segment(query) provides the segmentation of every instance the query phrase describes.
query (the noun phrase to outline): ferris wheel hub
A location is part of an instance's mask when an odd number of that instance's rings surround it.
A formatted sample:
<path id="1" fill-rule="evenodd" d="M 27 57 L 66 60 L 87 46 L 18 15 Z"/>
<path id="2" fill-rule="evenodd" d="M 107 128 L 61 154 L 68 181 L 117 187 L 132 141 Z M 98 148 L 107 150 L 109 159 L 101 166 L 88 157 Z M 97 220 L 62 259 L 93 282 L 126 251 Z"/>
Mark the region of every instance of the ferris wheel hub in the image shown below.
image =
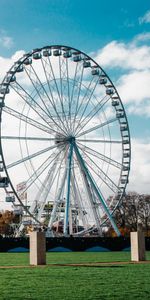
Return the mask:
<path id="1" fill-rule="evenodd" d="M 68 143 L 66 144 L 70 143 L 71 144 L 75 142 L 75 137 L 71 135 L 70 135 L 66 137 L 62 136 L 64 135 L 58 134 L 57 134 L 55 138 L 55 144 L 58 144 L 60 147 L 60 143 L 66 143 L 64 144 Z"/>
<path id="2" fill-rule="evenodd" d="M 70 136 L 66 138 L 65 141 L 70 142 L 68 143 L 73 144 L 75 141 L 75 137 L 74 136 Z"/>

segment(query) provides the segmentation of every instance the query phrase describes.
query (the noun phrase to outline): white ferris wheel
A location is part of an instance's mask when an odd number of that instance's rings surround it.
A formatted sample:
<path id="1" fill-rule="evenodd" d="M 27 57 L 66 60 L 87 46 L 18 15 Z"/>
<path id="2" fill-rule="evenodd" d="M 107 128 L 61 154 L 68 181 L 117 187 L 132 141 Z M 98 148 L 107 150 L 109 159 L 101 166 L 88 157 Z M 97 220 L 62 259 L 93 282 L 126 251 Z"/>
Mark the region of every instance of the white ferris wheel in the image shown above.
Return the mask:
<path id="1" fill-rule="evenodd" d="M 7 201 L 14 201 L 21 204 L 26 213 L 19 227 L 20 233 L 28 223 L 32 226 L 44 226 L 50 232 L 60 235 L 86 235 L 94 232 L 100 236 L 104 225 L 108 219 L 119 236 L 119 231 L 114 221 L 113 212 L 123 197 L 128 181 L 130 166 L 130 136 L 128 123 L 124 107 L 113 83 L 104 71 L 93 59 L 83 52 L 68 46 L 54 45 L 34 50 L 20 58 L 11 68 L 6 75 L 0 87 L 1 135 L 1 169 L 0 186 L 5 188 Z M 24 182 L 25 186 L 23 190 L 16 189 L 18 182 Z M 28 204 L 26 205 L 23 199 L 26 194 Z"/>

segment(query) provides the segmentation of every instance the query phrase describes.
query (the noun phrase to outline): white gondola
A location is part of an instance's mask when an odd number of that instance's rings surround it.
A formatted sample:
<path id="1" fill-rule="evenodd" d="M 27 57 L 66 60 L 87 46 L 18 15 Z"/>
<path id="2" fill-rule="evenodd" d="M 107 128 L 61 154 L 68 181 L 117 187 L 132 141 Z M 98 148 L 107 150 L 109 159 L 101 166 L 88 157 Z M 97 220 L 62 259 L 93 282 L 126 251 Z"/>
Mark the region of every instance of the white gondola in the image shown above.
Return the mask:
<path id="1" fill-rule="evenodd" d="M 1 160 L 0 162 L 0 172 L 3 172 L 4 170 L 3 162 Z"/>
<path id="2" fill-rule="evenodd" d="M 0 93 L 4 95 L 9 93 L 10 90 L 9 90 L 8 86 L 1 86 L 0 91 Z"/>
<path id="3" fill-rule="evenodd" d="M 121 125 L 120 128 L 121 131 L 125 131 L 129 129 L 128 128 L 127 124 L 125 125 Z"/>
<path id="4" fill-rule="evenodd" d="M 13 83 L 11 82 L 14 82 L 16 80 L 16 76 L 15 75 L 11 76 L 13 75 L 8 75 L 6 79 L 7 84 L 9 82 Z"/>
<path id="5" fill-rule="evenodd" d="M 0 101 L 0 108 L 3 108 L 5 105 L 4 101 Z"/>
<path id="6" fill-rule="evenodd" d="M 122 111 L 123 112 L 118 112 L 117 111 L 116 116 L 118 119 L 123 118 L 124 118 L 124 112 Z"/>
<path id="7" fill-rule="evenodd" d="M 34 53 L 33 54 L 33 59 L 37 60 L 40 59 L 41 59 L 41 52 L 36 52 Z"/>
<path id="8" fill-rule="evenodd" d="M 14 203 L 15 201 L 15 197 L 11 192 L 9 195 L 9 192 L 6 196 L 5 201 L 8 202 Z"/>
<path id="9" fill-rule="evenodd" d="M 54 50 L 53 51 L 53 55 L 56 56 L 60 56 L 61 55 L 61 51 L 58 49 Z"/>
<path id="10" fill-rule="evenodd" d="M 5 106 L 4 102 L 4 98 L 0 96 L 0 108 L 3 108 Z"/>
<path id="11" fill-rule="evenodd" d="M 121 126 L 126 125 L 127 125 L 127 122 L 125 121 L 121 121 L 120 124 Z M 120 111 L 124 111 L 122 110 L 121 110 Z M 118 111 L 120 110 L 116 110 Z"/>
<path id="12" fill-rule="evenodd" d="M 125 158 L 129 158 L 130 156 L 131 155 L 127 152 L 128 153 L 123 153 L 123 157 Z"/>
<path id="13" fill-rule="evenodd" d="M 123 169 L 123 171 L 128 171 L 129 170 L 129 166 L 125 166 L 124 164 Z"/>
<path id="14" fill-rule="evenodd" d="M 6 177 L 0 177 L 0 188 L 3 188 L 8 187 L 9 181 L 10 180 Z"/>
<path id="15" fill-rule="evenodd" d="M 80 55 L 77 55 L 73 57 L 73 61 L 76 62 L 80 62 L 82 59 Z"/>
<path id="16" fill-rule="evenodd" d="M 97 68 L 93 68 L 91 72 L 92 75 L 99 75 L 99 69 Z"/>
<path id="17" fill-rule="evenodd" d="M 90 61 L 84 61 L 83 63 L 83 67 L 86 68 L 91 67 L 91 65 Z"/>
<path id="18" fill-rule="evenodd" d="M 123 139 L 123 144 L 129 144 L 129 139 L 125 139 L 124 141 Z"/>
<path id="19" fill-rule="evenodd" d="M 43 55 L 44 57 L 48 57 L 51 56 L 52 52 L 51 54 L 51 49 L 44 49 L 43 51 Z"/>
<path id="20" fill-rule="evenodd" d="M 16 65 L 15 64 L 14 71 L 19 73 L 22 72 L 23 72 L 23 65 L 22 64 L 20 65 Z"/>
<path id="21" fill-rule="evenodd" d="M 106 90 L 106 94 L 109 95 L 113 95 L 114 94 L 114 90 L 111 88 L 107 88 Z"/>
<path id="22" fill-rule="evenodd" d="M 128 179 L 121 179 L 121 184 L 126 184 L 127 180 Z"/>
<path id="23" fill-rule="evenodd" d="M 116 100 L 112 100 L 112 106 L 114 106 L 114 107 L 119 105 L 119 101 Z"/>
<path id="24" fill-rule="evenodd" d="M 107 83 L 107 78 L 103 77 L 99 79 L 99 84 L 101 84 L 102 85 Z"/>
<path id="25" fill-rule="evenodd" d="M 71 51 L 67 51 L 63 53 L 63 57 L 66 58 L 68 58 L 72 56 L 72 55 Z"/>
<path id="26" fill-rule="evenodd" d="M 30 58 L 26 58 L 24 62 L 25 65 L 31 65 L 32 63 L 32 59 Z"/>

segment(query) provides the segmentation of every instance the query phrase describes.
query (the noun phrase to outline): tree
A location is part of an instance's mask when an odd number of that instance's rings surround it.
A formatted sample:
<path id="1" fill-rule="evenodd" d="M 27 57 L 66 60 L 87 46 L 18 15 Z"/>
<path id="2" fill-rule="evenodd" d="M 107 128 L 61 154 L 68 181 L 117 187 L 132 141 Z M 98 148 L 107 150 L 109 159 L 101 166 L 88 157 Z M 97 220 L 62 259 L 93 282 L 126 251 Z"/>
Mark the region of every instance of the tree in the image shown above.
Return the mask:
<path id="1" fill-rule="evenodd" d="M 149 236 L 150 234 L 150 195 L 140 194 L 139 194 L 135 192 L 130 192 L 126 194 L 126 195 L 123 199 L 122 203 L 118 206 L 114 214 L 114 217 L 118 226 L 119 227 L 122 234 L 123 235 L 130 235 L 128 234 L 132 231 L 142 230 L 145 231 L 146 235 Z"/>
<path id="2" fill-rule="evenodd" d="M 10 236 L 14 234 L 14 227 L 13 225 L 18 223 L 19 219 L 18 221 L 18 216 L 17 216 L 12 212 L 14 211 L 10 211 L 6 210 L 7 211 L 0 212 L 0 234 L 4 236 Z"/>

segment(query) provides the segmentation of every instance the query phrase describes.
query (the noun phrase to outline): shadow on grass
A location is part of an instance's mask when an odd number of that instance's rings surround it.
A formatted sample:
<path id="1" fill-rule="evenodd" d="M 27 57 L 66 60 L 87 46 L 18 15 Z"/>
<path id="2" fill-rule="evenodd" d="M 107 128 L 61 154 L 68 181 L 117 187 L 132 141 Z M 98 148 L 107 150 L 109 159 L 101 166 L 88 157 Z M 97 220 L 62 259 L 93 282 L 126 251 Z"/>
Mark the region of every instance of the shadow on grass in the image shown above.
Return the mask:
<path id="1" fill-rule="evenodd" d="M 80 265 L 64 264 L 56 264 L 52 266 L 59 267 L 70 267 L 78 269 L 79 268 L 105 268 L 103 269 L 108 268 L 123 268 L 126 266 L 122 265 L 86 265 L 82 264 L 84 265 Z"/>
<path id="2" fill-rule="evenodd" d="M 110 266 L 83 266 L 85 267 L 89 267 L 92 268 L 90 267 L 97 268 L 124 268 L 125 266 L 112 265 Z"/>

